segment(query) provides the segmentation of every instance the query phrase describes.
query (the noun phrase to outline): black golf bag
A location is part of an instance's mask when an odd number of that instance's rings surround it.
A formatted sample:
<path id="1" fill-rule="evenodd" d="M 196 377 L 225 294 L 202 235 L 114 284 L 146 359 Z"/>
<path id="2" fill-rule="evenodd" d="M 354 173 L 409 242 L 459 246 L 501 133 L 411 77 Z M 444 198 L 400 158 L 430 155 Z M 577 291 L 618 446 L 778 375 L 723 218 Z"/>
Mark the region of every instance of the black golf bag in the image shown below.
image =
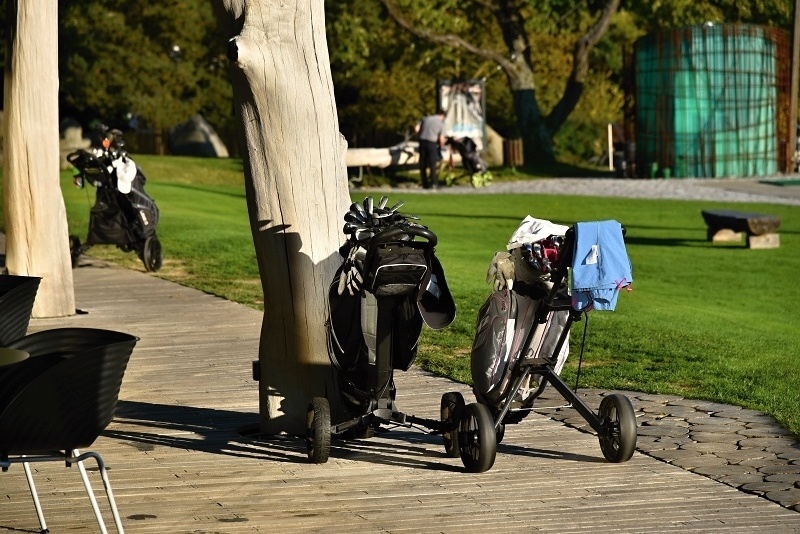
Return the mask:
<path id="1" fill-rule="evenodd" d="M 466 137 L 459 139 L 451 138 L 447 138 L 447 144 L 454 148 L 458 152 L 461 157 L 464 168 L 471 175 L 487 172 L 488 166 L 479 156 L 476 143 L 470 137 Z"/>
<path id="2" fill-rule="evenodd" d="M 539 355 L 553 355 L 568 319 L 568 311 L 552 311 L 546 314 L 544 324 L 537 328 L 536 319 L 540 307 L 544 306 L 544 302 L 548 289 L 544 284 L 538 288 L 517 284 L 516 290 L 506 289 L 492 293 L 479 311 L 476 323 L 476 332 L 471 352 L 471 369 L 473 381 L 473 391 L 477 398 L 489 405 L 502 404 L 509 392 L 509 385 L 513 380 L 516 367 L 521 359 L 533 360 Z M 564 344 L 556 353 L 557 357 L 553 360 L 554 370 L 558 375 L 568 356 L 568 344 Z M 531 391 L 524 389 L 531 385 L 538 389 L 538 376 L 532 375 L 533 380 L 525 385 L 519 396 L 521 401 L 527 399 Z M 525 343 L 534 328 L 533 339 L 528 347 Z"/>
<path id="3" fill-rule="evenodd" d="M 162 266 L 162 249 L 156 233 L 159 216 L 159 211 L 153 199 L 147 195 L 144 189 L 146 179 L 142 171 L 121 148 L 123 144 L 118 133 L 114 145 L 105 137 L 102 148 L 75 151 L 67 156 L 68 161 L 77 169 L 75 184 L 83 189 L 87 181 L 96 188 L 95 204 L 90 211 L 88 235 L 84 243 L 75 235 L 70 235 L 70 244 L 73 266 L 77 265 L 79 257 L 94 245 L 112 244 L 126 252 L 134 250 L 148 271 L 156 271 Z"/>
<path id="4" fill-rule="evenodd" d="M 368 214 L 369 226 L 358 221 L 345 224 L 345 232 L 350 234 L 350 239 L 339 251 L 346 261 L 336 273 L 329 290 L 330 317 L 328 323 L 329 355 L 338 377 L 342 401 L 348 412 L 357 417 L 381 407 L 392 407 L 395 394 L 393 370 L 407 371 L 416 357 L 423 322 L 435 329 L 444 328 L 455 319 L 455 306 L 446 283 L 442 266 L 434 253 L 436 235 L 425 227 L 395 212 L 400 205 L 386 211 L 383 197 L 380 206 L 370 211 L 387 214 L 379 219 Z"/>

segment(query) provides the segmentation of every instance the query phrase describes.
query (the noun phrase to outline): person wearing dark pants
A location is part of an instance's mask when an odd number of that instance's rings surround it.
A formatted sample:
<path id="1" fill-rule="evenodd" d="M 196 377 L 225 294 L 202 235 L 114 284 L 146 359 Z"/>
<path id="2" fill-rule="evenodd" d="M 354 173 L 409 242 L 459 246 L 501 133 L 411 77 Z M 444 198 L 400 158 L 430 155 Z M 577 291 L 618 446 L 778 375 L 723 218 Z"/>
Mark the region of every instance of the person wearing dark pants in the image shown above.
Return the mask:
<path id="1" fill-rule="evenodd" d="M 438 189 L 437 172 L 437 165 L 441 158 L 441 149 L 444 145 L 445 141 L 445 110 L 439 109 L 435 115 L 426 116 L 416 125 L 415 130 L 419 138 L 419 162 L 422 185 L 426 189 Z"/>

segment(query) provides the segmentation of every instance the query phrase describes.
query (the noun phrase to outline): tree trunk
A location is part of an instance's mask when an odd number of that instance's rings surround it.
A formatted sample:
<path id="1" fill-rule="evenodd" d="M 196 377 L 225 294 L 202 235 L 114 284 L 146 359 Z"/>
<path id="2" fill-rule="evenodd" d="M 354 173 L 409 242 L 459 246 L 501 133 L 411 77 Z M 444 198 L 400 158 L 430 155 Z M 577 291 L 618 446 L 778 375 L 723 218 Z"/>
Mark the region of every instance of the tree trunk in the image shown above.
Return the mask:
<path id="1" fill-rule="evenodd" d="M 542 116 L 534 89 L 520 89 L 512 91 L 516 116 L 523 143 L 523 157 L 524 165 L 528 167 L 555 162 L 553 147 L 553 135 L 546 127 L 546 123 Z"/>
<path id="2" fill-rule="evenodd" d="M 55 317 L 75 314 L 75 305 L 66 213 L 60 186 L 59 170 L 57 1 L 53 0 L 7 0 L 6 57 L 4 76 L 4 117 L 3 208 L 6 232 L 6 266 L 10 274 L 42 277 L 32 312 L 34 317 Z"/>
<path id="3" fill-rule="evenodd" d="M 215 0 L 222 28 L 233 36 L 229 43 L 235 105 L 239 121 L 245 172 L 245 184 L 250 221 L 264 294 L 264 312 L 259 353 L 260 382 L 259 386 L 261 431 L 266 434 L 305 434 L 307 405 L 313 396 L 329 396 L 333 408 L 339 404 L 327 351 L 325 323 L 327 312 L 327 291 L 336 268 L 342 263 L 337 250 L 343 241 L 342 218 L 350 203 L 344 158 L 347 143 L 339 133 L 325 31 L 324 0 Z"/>

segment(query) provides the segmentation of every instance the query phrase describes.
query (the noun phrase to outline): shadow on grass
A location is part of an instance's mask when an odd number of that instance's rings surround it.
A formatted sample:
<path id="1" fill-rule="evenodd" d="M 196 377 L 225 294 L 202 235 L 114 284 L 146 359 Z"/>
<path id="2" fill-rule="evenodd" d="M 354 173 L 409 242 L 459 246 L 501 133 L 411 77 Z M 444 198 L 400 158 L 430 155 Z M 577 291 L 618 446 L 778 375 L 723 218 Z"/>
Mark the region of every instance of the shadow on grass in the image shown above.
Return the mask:
<path id="1" fill-rule="evenodd" d="M 679 247 L 677 246 L 689 247 L 696 246 L 701 243 L 708 243 L 707 239 L 664 238 L 642 237 L 626 236 L 625 241 L 626 245 L 660 246 L 663 247 Z"/>

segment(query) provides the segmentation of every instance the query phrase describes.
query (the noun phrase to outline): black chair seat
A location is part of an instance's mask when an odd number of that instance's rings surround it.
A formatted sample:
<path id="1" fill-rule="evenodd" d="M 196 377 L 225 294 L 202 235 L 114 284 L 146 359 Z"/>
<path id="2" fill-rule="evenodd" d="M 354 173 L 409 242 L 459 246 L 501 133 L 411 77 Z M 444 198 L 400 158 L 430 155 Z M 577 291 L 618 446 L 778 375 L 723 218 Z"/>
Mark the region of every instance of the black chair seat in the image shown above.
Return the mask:
<path id="1" fill-rule="evenodd" d="M 29 359 L 4 367 L 0 377 L 0 464 L 5 472 L 12 463 L 26 463 L 34 461 L 53 461 L 80 462 L 88 456 L 97 460 L 118 529 L 122 531 L 118 514 L 102 460 L 98 454 L 91 452 L 78 456 L 78 449 L 90 446 L 112 420 L 126 367 L 138 338 L 128 334 L 106 330 L 83 328 L 63 328 L 39 332 L 14 341 L 11 347 L 30 353 Z M 26 473 L 42 529 L 47 530 L 32 479 L 26 467 Z M 98 521 L 105 530 L 99 511 L 93 502 Z M 83 478 L 89 492 L 88 479 Z M 86 473 L 81 464 L 82 477 Z"/>

